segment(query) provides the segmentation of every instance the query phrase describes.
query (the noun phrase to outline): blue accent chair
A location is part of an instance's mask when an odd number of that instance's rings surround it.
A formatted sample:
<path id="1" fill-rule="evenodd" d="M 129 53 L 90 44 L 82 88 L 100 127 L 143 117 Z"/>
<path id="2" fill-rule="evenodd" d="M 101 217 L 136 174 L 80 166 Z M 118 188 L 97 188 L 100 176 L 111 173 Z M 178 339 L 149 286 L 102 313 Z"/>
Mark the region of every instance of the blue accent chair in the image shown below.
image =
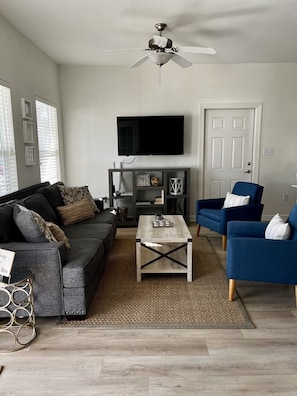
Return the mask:
<path id="1" fill-rule="evenodd" d="M 227 223 L 232 220 L 259 221 L 260 222 L 264 206 L 261 202 L 264 187 L 254 183 L 240 181 L 235 183 L 231 194 L 241 195 L 243 196 L 250 195 L 250 201 L 248 205 L 226 208 L 222 209 L 225 198 L 217 198 L 197 200 L 196 203 L 196 215 L 197 231 L 196 235 L 199 236 L 201 225 L 222 235 L 222 249 L 226 251 L 227 237 Z"/>
<path id="2" fill-rule="evenodd" d="M 233 301 L 236 284 L 236 280 L 246 280 L 282 284 L 295 285 L 295 304 L 297 308 L 297 208 L 297 204 L 295 204 L 287 220 L 290 225 L 291 231 L 290 239 L 286 240 L 277 240 L 265 239 L 265 232 L 268 222 L 256 222 L 232 221 L 228 223 L 228 239 L 226 263 L 226 273 L 229 280 L 229 301 Z"/>

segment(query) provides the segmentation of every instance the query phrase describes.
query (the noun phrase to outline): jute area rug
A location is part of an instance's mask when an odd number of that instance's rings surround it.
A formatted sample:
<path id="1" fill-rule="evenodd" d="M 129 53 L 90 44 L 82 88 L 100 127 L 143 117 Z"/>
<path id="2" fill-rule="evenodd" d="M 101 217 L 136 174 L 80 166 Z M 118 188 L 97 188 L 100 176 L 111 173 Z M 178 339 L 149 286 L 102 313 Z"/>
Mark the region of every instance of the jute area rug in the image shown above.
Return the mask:
<path id="1" fill-rule="evenodd" d="M 80 321 L 66 321 L 61 324 L 65 326 L 93 327 L 104 328 L 218 328 L 222 329 L 247 328 L 254 327 L 239 297 L 232 302 L 228 302 L 228 282 L 222 265 L 207 237 L 193 237 L 193 282 L 186 282 L 186 275 L 164 274 L 159 275 L 153 274 L 143 275 L 141 283 L 136 282 L 135 247 L 135 236 L 117 236 L 98 287 L 88 311 L 87 319 Z"/>

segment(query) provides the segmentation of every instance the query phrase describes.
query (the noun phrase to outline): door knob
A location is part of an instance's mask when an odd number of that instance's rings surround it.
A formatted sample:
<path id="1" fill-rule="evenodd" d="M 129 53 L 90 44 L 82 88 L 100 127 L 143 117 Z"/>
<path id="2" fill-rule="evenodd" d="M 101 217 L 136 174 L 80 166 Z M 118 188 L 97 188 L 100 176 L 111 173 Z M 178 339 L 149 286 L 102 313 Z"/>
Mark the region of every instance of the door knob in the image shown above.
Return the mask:
<path id="1" fill-rule="evenodd" d="M 244 171 L 244 173 L 249 173 L 247 174 L 251 173 L 251 170 L 246 170 L 248 171 Z"/>

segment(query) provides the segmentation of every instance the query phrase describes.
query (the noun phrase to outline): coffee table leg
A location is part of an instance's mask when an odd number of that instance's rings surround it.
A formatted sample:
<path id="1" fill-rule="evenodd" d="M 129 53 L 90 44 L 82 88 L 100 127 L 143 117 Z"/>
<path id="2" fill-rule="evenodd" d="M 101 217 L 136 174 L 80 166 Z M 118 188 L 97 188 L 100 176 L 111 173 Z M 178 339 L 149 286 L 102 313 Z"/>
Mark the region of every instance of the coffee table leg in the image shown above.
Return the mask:
<path id="1" fill-rule="evenodd" d="M 192 282 L 192 240 L 188 240 L 187 245 L 187 280 L 188 282 Z"/>
<path id="2" fill-rule="evenodd" d="M 136 240 L 136 266 L 137 278 L 137 282 L 141 282 L 141 242 L 140 240 Z"/>

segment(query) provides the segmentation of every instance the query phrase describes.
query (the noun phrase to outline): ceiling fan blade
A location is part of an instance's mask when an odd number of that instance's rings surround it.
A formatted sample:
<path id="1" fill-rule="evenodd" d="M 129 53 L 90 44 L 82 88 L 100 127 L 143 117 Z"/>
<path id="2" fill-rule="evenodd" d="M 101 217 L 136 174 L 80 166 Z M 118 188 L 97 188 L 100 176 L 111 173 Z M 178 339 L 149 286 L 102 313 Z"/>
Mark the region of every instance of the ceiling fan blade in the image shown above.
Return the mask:
<path id="1" fill-rule="evenodd" d="M 212 55 L 216 54 L 216 50 L 214 48 L 210 47 L 195 47 L 185 46 L 181 46 L 179 47 L 175 47 L 174 50 L 176 50 L 178 52 L 190 53 L 205 54 Z"/>
<path id="2" fill-rule="evenodd" d="M 171 60 L 180 66 L 184 68 L 186 68 L 192 66 L 192 63 L 186 59 L 175 53 L 174 53 L 172 57 L 171 56 Z"/>
<path id="3" fill-rule="evenodd" d="M 126 49 L 112 49 L 104 50 L 104 52 L 110 52 L 125 51 L 147 51 L 147 49 L 141 48 L 128 48 Z"/>
<path id="4" fill-rule="evenodd" d="M 149 59 L 150 54 L 146 54 L 146 55 L 142 57 L 129 66 L 131 68 L 135 68 L 139 66 L 145 62 Z"/>

